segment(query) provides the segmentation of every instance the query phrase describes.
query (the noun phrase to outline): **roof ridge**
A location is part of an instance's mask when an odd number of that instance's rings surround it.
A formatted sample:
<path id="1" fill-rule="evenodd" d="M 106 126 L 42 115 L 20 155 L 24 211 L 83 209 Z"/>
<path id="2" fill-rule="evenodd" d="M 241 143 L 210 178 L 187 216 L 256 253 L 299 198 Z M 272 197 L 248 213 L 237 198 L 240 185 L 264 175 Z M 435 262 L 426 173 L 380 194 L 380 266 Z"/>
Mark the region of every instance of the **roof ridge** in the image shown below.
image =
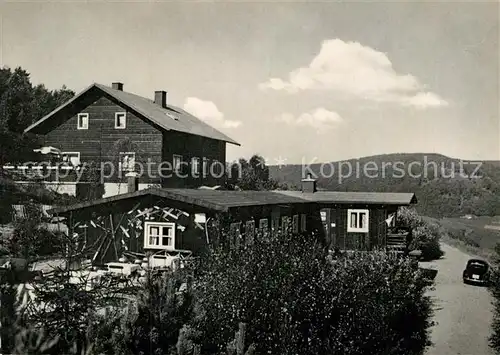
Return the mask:
<path id="1" fill-rule="evenodd" d="M 165 107 L 158 105 L 153 100 L 131 92 L 114 89 L 106 85 L 95 82 L 60 106 L 25 129 L 24 134 L 36 128 L 59 112 L 69 107 L 74 102 L 94 88 L 108 95 L 137 113 L 152 123 L 165 130 L 171 130 L 233 144 L 240 145 L 240 144 L 216 128 L 185 110 L 173 105 L 168 105 Z M 168 112 L 172 112 L 183 117 L 179 117 L 176 119 L 166 119 Z M 44 133 L 44 127 L 40 130 Z"/>

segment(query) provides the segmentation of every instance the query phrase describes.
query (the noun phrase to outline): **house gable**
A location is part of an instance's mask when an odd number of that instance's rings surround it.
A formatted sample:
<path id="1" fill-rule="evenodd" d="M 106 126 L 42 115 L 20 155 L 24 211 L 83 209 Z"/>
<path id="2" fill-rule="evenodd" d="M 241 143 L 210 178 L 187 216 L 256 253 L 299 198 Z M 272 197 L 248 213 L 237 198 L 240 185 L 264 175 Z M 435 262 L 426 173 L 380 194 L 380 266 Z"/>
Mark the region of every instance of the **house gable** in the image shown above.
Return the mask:
<path id="1" fill-rule="evenodd" d="M 163 107 L 146 98 L 99 84 L 93 84 L 70 100 L 27 128 L 24 133 L 46 134 L 52 129 L 68 119 L 81 108 L 89 105 L 104 94 L 109 99 L 122 105 L 139 117 L 147 121 L 152 125 L 157 127 L 165 131 L 176 131 L 222 141 L 237 145 L 241 145 L 230 138 L 196 117 L 181 109 L 170 105 Z"/>
<path id="2" fill-rule="evenodd" d="M 117 166 L 120 152 L 135 152 L 136 160 L 145 162 L 149 159 L 153 162 L 161 163 L 162 155 L 162 133 L 159 129 L 130 110 L 123 104 L 101 93 L 100 97 L 93 96 L 94 101 L 87 106 L 73 105 L 73 112 L 67 112 L 66 120 L 60 123 L 44 135 L 45 145 L 57 147 L 63 152 L 79 152 L 81 162 L 111 162 Z M 117 113 L 125 113 L 126 121 L 125 129 L 115 129 L 115 117 Z M 88 114 L 88 129 L 78 129 L 78 115 L 82 113 Z M 79 103 L 88 103 L 85 98 Z"/>

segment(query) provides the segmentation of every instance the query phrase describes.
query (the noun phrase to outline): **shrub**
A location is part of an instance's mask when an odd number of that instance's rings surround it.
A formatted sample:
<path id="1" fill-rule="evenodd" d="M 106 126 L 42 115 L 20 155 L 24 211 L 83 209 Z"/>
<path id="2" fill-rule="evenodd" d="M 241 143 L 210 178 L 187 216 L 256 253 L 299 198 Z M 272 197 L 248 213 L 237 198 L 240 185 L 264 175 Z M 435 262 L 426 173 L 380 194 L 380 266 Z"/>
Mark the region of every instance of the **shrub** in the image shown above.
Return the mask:
<path id="1" fill-rule="evenodd" d="M 413 209 L 409 208 L 401 208 L 398 213 L 398 218 L 402 224 L 412 229 L 412 240 L 409 247 L 411 251 L 417 249 L 422 251 L 422 259 L 427 260 L 435 260 L 441 258 L 444 254 L 440 246 L 440 240 L 442 235 L 444 235 L 444 230 L 438 223 L 425 220 Z"/>
<path id="2" fill-rule="evenodd" d="M 25 205 L 26 213 L 26 217 L 18 220 L 13 223 L 13 230 L 11 234 L 0 239 L 0 248 L 1 252 L 10 256 L 23 258 L 32 261 L 42 257 L 59 255 L 63 252 L 65 244 L 69 243 L 68 237 L 61 231 L 50 231 L 45 228 L 42 223 L 42 215 L 38 205 L 30 203 Z"/>
<path id="3" fill-rule="evenodd" d="M 187 276 L 183 271 L 168 273 L 148 273 L 146 280 L 140 288 L 133 301 L 129 305 L 112 313 L 107 312 L 104 316 L 95 315 L 89 330 L 89 337 L 94 343 L 94 350 L 97 354 L 122 355 L 130 354 L 143 355 L 167 355 L 176 353 L 180 330 L 191 319 L 193 301 Z M 187 287 L 186 291 L 178 292 L 183 283 Z"/>
<path id="4" fill-rule="evenodd" d="M 283 237 L 226 253 L 219 251 L 210 256 L 205 264 L 206 272 L 200 276 L 196 288 L 196 294 L 200 309 L 199 316 L 191 325 L 199 332 L 193 335 L 192 341 L 201 345 L 202 354 L 217 354 L 225 351 L 226 344 L 234 337 L 234 331 L 242 321 L 247 324 L 247 344 L 254 344 L 256 353 L 297 354 L 419 354 L 428 343 L 428 330 L 431 314 L 431 301 L 425 294 L 427 282 L 409 260 L 393 258 L 382 253 L 356 254 L 329 261 L 323 248 L 313 242 L 311 237 L 303 236 Z"/>

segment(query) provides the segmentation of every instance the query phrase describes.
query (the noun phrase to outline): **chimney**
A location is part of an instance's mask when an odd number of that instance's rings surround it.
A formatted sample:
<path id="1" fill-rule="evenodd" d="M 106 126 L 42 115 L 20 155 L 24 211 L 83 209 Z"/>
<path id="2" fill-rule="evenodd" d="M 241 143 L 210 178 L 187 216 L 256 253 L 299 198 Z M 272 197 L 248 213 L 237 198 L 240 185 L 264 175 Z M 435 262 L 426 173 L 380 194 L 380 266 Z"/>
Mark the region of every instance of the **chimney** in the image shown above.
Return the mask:
<path id="1" fill-rule="evenodd" d="M 127 179 L 127 192 L 130 193 L 138 191 L 139 187 L 139 180 L 137 176 L 137 173 L 133 172 L 130 172 L 125 175 Z"/>
<path id="2" fill-rule="evenodd" d="M 155 91 L 154 102 L 164 108 L 168 107 L 167 106 L 167 92 L 165 91 Z"/>
<path id="3" fill-rule="evenodd" d="M 309 173 L 307 178 L 303 179 L 302 180 L 302 192 L 305 193 L 313 193 L 317 191 L 316 186 L 316 180 L 312 178 L 310 173 Z"/>
<path id="4" fill-rule="evenodd" d="M 119 82 L 113 82 L 112 84 L 112 88 L 116 90 L 123 91 L 123 83 Z"/>

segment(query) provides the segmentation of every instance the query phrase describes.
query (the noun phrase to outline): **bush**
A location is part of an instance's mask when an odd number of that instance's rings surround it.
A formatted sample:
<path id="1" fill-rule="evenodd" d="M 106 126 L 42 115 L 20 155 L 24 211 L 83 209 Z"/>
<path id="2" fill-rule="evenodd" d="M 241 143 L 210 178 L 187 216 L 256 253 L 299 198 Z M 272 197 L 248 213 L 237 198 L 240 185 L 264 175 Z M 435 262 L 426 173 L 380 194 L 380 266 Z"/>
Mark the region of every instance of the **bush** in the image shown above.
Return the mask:
<path id="1" fill-rule="evenodd" d="M 146 280 L 135 296 L 137 298 L 126 307 L 108 311 L 104 316 L 95 314 L 89 332 L 89 337 L 94 343 L 93 349 L 97 354 L 120 355 L 147 355 L 151 354 L 158 355 L 167 355 L 176 353 L 180 330 L 192 317 L 193 300 L 187 276 L 183 271 L 159 274 L 148 273 Z M 188 287 L 184 292 L 178 292 L 183 284 Z"/>
<path id="2" fill-rule="evenodd" d="M 444 254 L 440 246 L 440 240 L 442 235 L 444 235 L 444 229 L 437 223 L 428 221 L 421 217 L 414 209 L 408 208 L 401 208 L 398 213 L 398 218 L 402 224 L 412 229 L 412 240 L 409 246 L 410 250 L 421 250 L 422 254 L 422 259 L 427 260 L 435 260 L 441 258 Z"/>
<path id="3" fill-rule="evenodd" d="M 356 254 L 329 261 L 323 248 L 313 242 L 311 236 L 283 236 L 270 241 L 257 243 L 252 246 L 226 253 L 221 251 L 213 253 L 205 263 L 206 272 L 201 275 L 196 287 L 196 294 L 199 305 L 198 318 L 191 324 L 195 331 L 191 341 L 200 345 L 203 354 L 217 354 L 225 351 L 226 344 L 234 337 L 234 331 L 240 322 L 247 323 L 246 342 L 254 346 L 257 354 L 420 354 L 428 343 L 428 330 L 431 314 L 431 301 L 425 293 L 427 283 L 416 267 L 407 259 L 398 259 L 382 253 Z"/>
<path id="4" fill-rule="evenodd" d="M 35 260 L 41 257 L 52 256 L 58 255 L 63 251 L 63 247 L 67 242 L 67 238 L 63 232 L 53 232 L 39 226 L 40 221 L 35 218 L 28 218 L 15 223 L 12 235 L 0 241 L 0 247 L 4 252 L 12 257 L 21 257 L 30 260 Z"/>

